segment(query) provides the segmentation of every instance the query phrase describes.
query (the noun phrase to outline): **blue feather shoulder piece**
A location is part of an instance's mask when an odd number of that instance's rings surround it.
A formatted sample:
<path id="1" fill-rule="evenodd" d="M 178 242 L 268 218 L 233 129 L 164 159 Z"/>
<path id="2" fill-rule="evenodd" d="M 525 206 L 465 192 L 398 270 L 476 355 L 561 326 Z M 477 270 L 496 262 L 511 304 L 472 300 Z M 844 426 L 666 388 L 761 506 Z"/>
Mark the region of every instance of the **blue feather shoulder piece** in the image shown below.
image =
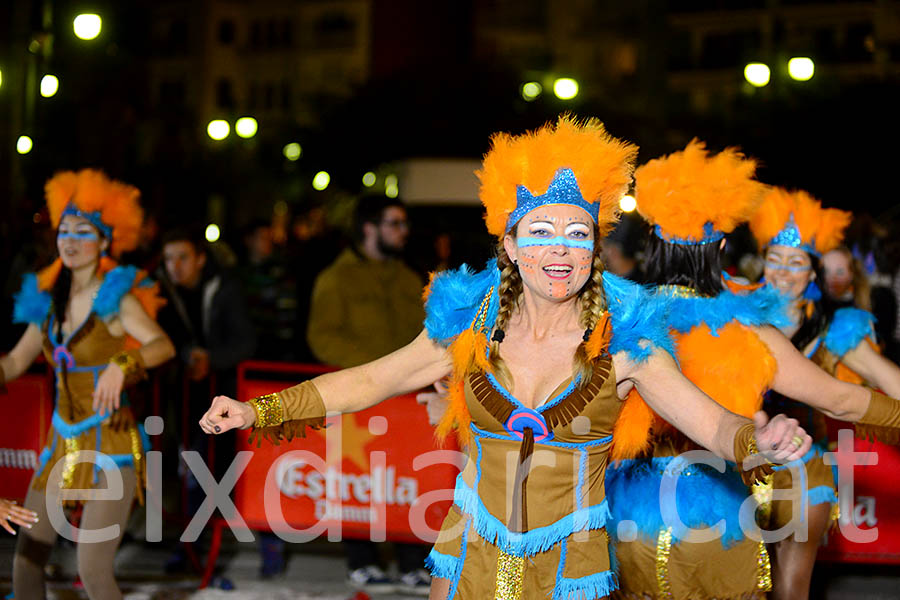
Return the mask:
<path id="1" fill-rule="evenodd" d="M 781 328 L 791 324 L 787 313 L 788 299 L 772 288 L 766 286 L 746 294 L 735 294 L 727 290 L 714 297 L 670 297 L 671 311 L 669 318 L 669 325 L 678 332 L 685 333 L 702 323 L 708 326 L 713 335 L 717 335 L 719 329 L 731 322 L 736 321 L 746 326 L 755 326 L 770 325 Z"/>
<path id="2" fill-rule="evenodd" d="M 118 312 L 122 297 L 132 289 L 137 275 L 137 268 L 133 266 L 118 266 L 106 273 L 95 298 L 93 305 L 94 311 L 102 320 Z"/>
<path id="3" fill-rule="evenodd" d="M 52 302 L 52 298 L 49 292 L 39 290 L 37 278 L 35 273 L 27 273 L 23 278 L 23 283 L 19 292 L 14 295 L 14 301 L 13 322 L 41 325 L 48 315 Z"/>
<path id="4" fill-rule="evenodd" d="M 670 298 L 651 293 L 647 288 L 607 272 L 603 274 L 603 284 L 609 310 L 612 329 L 609 351 L 612 355 L 624 350 L 631 360 L 639 362 L 646 360 L 653 352 L 653 345 L 664 349 L 674 356 L 674 346 L 669 334 L 668 317 Z"/>
<path id="5" fill-rule="evenodd" d="M 489 301 L 484 327 L 489 331 L 495 322 L 499 306 L 499 296 L 500 274 L 496 264 L 496 259 L 491 259 L 483 270 L 476 272 L 465 264 L 456 270 L 445 271 L 435 275 L 425 305 L 426 317 L 424 322 L 429 338 L 445 346 L 449 345 L 457 335 L 471 326 L 486 295 L 493 288 Z"/>
<path id="6" fill-rule="evenodd" d="M 836 310 L 824 339 L 824 344 L 828 350 L 839 357 L 843 357 L 847 352 L 856 347 L 867 337 L 875 338 L 874 325 L 875 318 L 871 313 L 851 307 Z"/>

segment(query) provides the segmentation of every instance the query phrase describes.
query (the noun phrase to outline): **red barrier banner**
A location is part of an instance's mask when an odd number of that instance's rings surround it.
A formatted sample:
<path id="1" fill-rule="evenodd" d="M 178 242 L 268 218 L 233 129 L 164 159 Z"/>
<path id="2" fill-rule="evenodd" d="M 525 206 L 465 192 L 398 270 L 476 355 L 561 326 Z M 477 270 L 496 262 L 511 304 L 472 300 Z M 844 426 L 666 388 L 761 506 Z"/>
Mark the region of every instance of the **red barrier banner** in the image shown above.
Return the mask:
<path id="1" fill-rule="evenodd" d="M 264 441 L 259 448 L 247 444 L 248 432 L 239 432 L 237 450 L 254 453 L 235 487 L 235 506 L 248 525 L 253 529 L 302 530 L 317 527 L 323 536 L 327 527 L 347 538 L 402 541 L 433 541 L 449 508 L 461 458 L 455 446 L 438 449 L 424 407 L 416 403 L 414 393 L 387 400 L 372 408 L 356 413 L 330 417 L 326 429 L 307 431 L 307 437 L 276 446 Z M 243 368 L 239 371 L 238 394 L 242 401 L 288 387 L 289 383 L 246 378 Z M 269 501 L 265 498 L 268 484 Z"/>
<path id="2" fill-rule="evenodd" d="M 5 406 L 10 417 L 0 420 L 0 497 L 23 501 L 35 469 L 49 429 L 53 408 L 53 399 L 51 394 L 52 380 L 48 375 L 28 373 L 7 384 L 8 392 L 0 395 L 0 400 Z"/>
<path id="3" fill-rule="evenodd" d="M 845 526 L 852 524 L 859 528 L 863 534 L 874 538 L 870 541 L 852 541 L 838 528 L 831 532 L 827 544 L 818 552 L 821 560 L 844 562 L 900 564 L 900 512 L 896 511 L 900 503 L 900 448 L 866 440 L 854 439 L 854 453 L 872 453 L 877 455 L 877 465 L 854 466 L 850 455 L 837 453 L 838 462 L 845 471 L 853 473 L 853 491 L 846 487 L 838 490 L 840 510 L 840 525 Z"/>

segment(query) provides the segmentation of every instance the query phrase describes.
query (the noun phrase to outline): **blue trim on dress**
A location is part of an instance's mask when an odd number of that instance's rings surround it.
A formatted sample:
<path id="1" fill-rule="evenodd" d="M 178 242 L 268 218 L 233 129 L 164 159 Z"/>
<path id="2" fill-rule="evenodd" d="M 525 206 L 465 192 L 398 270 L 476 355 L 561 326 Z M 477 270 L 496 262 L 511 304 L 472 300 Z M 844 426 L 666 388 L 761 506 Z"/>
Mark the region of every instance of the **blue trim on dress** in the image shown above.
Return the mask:
<path id="1" fill-rule="evenodd" d="M 97 413 L 77 423 L 69 423 L 63 420 L 58 411 L 54 411 L 52 418 L 52 424 L 56 432 L 65 439 L 71 439 L 79 436 L 90 429 L 100 425 L 112 415 L 101 415 Z"/>
<path id="2" fill-rule="evenodd" d="M 565 389 L 555 396 L 554 396 L 536 409 L 529 409 L 541 413 L 547 409 L 557 404 L 570 395 L 576 388 L 580 379 L 580 374 L 569 383 Z M 518 407 L 528 409 L 524 404 L 507 391 L 491 373 L 485 373 L 486 378 L 495 390 L 512 403 Z"/>
<path id="3" fill-rule="evenodd" d="M 549 441 L 534 441 L 539 444 L 568 449 L 579 450 L 606 444 L 612 442 L 614 436 L 610 435 L 603 438 L 592 440 L 586 442 L 576 443 Z M 521 442 L 520 438 L 509 435 L 500 434 L 484 430 L 472 424 L 469 426 L 476 435 L 476 443 L 479 435 L 486 438 L 507 441 Z"/>
<path id="4" fill-rule="evenodd" d="M 489 512 L 476 492 L 465 483 L 460 473 L 457 479 L 454 495 L 454 504 L 465 514 L 472 516 L 474 528 L 481 538 L 505 552 L 517 556 L 531 556 L 548 550 L 569 536 L 580 531 L 602 529 L 611 515 L 605 498 L 600 504 L 578 509 L 549 525 L 524 532 L 510 532 L 506 526 Z"/>
<path id="5" fill-rule="evenodd" d="M 611 570 L 601 572 L 574 579 L 558 577 L 553 592 L 552 600 L 594 600 L 606 597 L 619 588 L 618 578 L 616 572 Z"/>

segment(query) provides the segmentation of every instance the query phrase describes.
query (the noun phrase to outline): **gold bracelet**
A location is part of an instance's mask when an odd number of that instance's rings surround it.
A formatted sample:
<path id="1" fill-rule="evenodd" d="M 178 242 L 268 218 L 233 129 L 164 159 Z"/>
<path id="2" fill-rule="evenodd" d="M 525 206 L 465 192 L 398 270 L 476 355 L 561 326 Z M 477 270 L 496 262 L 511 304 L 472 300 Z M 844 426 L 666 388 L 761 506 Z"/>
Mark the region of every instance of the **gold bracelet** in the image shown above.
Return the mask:
<path id="1" fill-rule="evenodd" d="M 764 482 L 767 476 L 772 474 L 773 472 L 771 463 L 761 455 L 759 456 L 764 459 L 763 463 L 745 470 L 744 463 L 744 459 L 754 455 L 759 454 L 755 437 L 755 428 L 753 423 L 746 423 L 739 428 L 735 434 L 733 449 L 738 470 L 746 485 L 750 486 L 757 482 Z"/>
<path id="2" fill-rule="evenodd" d="M 130 385 L 134 384 L 144 379 L 147 375 L 140 355 L 137 350 L 128 350 L 116 354 L 110 359 L 110 363 L 119 366 L 125 377 L 125 384 Z"/>
<path id="3" fill-rule="evenodd" d="M 283 423 L 283 407 L 281 399 L 277 393 L 273 393 L 257 397 L 250 400 L 248 402 L 256 412 L 256 421 L 253 428 L 261 428 L 275 426 L 279 425 Z"/>

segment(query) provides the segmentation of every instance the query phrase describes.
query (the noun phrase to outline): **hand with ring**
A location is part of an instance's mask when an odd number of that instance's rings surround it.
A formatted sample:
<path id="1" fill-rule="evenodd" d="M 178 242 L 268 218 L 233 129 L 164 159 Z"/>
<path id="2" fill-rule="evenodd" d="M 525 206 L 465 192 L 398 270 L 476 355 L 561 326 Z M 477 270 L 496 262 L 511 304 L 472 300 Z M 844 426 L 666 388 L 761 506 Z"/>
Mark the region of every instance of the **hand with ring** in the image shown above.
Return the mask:
<path id="1" fill-rule="evenodd" d="M 764 411 L 759 411 L 754 415 L 755 435 L 758 450 L 769 461 L 775 463 L 785 463 L 800 459 L 808 452 L 812 445 L 812 439 L 799 424 L 797 420 L 788 418 L 781 414 L 777 415 L 770 420 Z"/>

